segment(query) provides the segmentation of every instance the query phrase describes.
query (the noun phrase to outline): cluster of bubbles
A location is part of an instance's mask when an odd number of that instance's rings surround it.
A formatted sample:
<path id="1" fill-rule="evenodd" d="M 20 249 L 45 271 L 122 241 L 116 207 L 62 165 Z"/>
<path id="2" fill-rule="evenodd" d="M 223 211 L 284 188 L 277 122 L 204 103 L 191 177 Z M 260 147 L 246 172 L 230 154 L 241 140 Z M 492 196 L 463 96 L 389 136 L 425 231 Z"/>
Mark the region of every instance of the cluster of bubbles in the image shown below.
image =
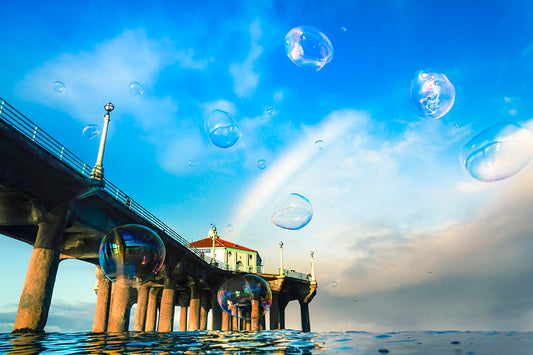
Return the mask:
<path id="1" fill-rule="evenodd" d="M 455 97 L 455 89 L 448 79 L 444 74 L 421 70 L 416 73 L 411 85 L 411 101 L 414 111 L 421 117 L 428 119 L 437 119 L 445 115 L 450 110 L 454 103 Z"/>
<path id="2" fill-rule="evenodd" d="M 149 228 L 138 224 L 128 224 L 117 227 L 113 229 L 105 235 L 101 243 L 99 253 L 99 259 L 100 265 L 105 276 L 114 283 L 130 286 L 136 286 L 146 282 L 159 272 L 165 259 L 166 249 L 164 244 L 159 235 Z"/>
<path id="3" fill-rule="evenodd" d="M 61 81 L 56 81 L 52 83 L 52 88 L 55 92 L 60 93 L 61 93 L 65 92 L 66 88 L 65 84 Z"/>
<path id="4" fill-rule="evenodd" d="M 270 308 L 272 301 L 272 292 L 267 282 L 262 278 L 253 274 L 247 274 L 234 277 L 228 280 L 221 285 L 217 294 L 217 299 L 220 306 L 225 312 L 233 316 L 243 319 L 257 318 L 263 316 Z"/>
<path id="5" fill-rule="evenodd" d="M 87 139 L 92 139 L 96 137 L 101 134 L 101 132 L 98 125 L 94 124 L 90 124 L 85 127 L 84 128 L 82 133 L 84 137 L 89 138 Z"/>
<path id="6" fill-rule="evenodd" d="M 306 197 L 296 193 L 292 193 L 274 208 L 271 218 L 272 222 L 279 227 L 291 230 L 297 230 L 302 228 L 308 224 L 311 220 L 313 215 L 313 211 L 311 203 Z"/>
<path id="7" fill-rule="evenodd" d="M 287 55 L 292 62 L 298 66 L 307 69 L 317 71 L 323 68 L 325 64 L 329 63 L 333 58 L 333 47 L 330 41 L 326 35 L 316 28 L 309 26 L 299 26 L 290 30 L 285 37 L 285 50 Z"/>
<path id="8" fill-rule="evenodd" d="M 210 141 L 216 146 L 220 148 L 229 148 L 238 142 L 242 134 L 241 129 L 239 124 L 232 114 L 216 108 L 215 110 L 211 111 L 204 121 L 204 127 Z"/>
<path id="9" fill-rule="evenodd" d="M 479 133 L 464 145 L 460 157 L 461 161 L 469 175 L 478 180 L 488 182 L 501 180 L 512 176 L 516 174 L 526 166 L 530 159 L 532 140 L 532 136 L 530 131 L 514 123 L 499 123 Z"/>

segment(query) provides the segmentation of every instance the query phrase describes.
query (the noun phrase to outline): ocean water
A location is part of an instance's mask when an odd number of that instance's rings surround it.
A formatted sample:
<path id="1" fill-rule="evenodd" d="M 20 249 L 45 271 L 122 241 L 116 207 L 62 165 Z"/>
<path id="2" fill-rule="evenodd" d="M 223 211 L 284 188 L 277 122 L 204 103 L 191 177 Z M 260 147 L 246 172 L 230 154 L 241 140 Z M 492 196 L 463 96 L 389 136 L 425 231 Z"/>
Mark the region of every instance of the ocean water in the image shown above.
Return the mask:
<path id="1" fill-rule="evenodd" d="M 343 332 L 304 333 L 293 330 L 279 330 L 277 331 L 246 332 L 197 331 L 164 333 L 129 332 L 125 333 L 51 333 L 18 335 L 0 334 L 0 354 L 7 354 L 378 354 L 426 354 L 480 355 L 533 354 L 533 332 L 496 332 L 470 331 L 466 332 L 448 331 L 408 331 L 385 333 L 376 333 L 352 331 Z"/>

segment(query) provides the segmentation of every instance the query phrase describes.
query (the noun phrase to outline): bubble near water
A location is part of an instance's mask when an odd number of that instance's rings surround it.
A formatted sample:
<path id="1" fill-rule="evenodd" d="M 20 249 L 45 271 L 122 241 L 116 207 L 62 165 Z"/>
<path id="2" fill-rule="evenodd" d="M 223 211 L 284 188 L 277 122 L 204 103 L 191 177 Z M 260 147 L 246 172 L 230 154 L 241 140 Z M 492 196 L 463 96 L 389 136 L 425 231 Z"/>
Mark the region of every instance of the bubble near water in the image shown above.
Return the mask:
<path id="1" fill-rule="evenodd" d="M 271 221 L 276 225 L 282 228 L 292 230 L 297 230 L 302 228 L 308 224 L 312 218 L 313 215 L 312 206 L 309 200 L 305 197 L 296 193 L 291 193 L 288 197 L 276 206 L 271 217 Z"/>
<path id="2" fill-rule="evenodd" d="M 259 170 L 263 170 L 267 167 L 267 163 L 266 160 L 263 159 L 259 159 L 257 163 L 257 167 Z"/>
<path id="3" fill-rule="evenodd" d="M 238 276 L 228 280 L 219 288 L 217 295 L 218 303 L 225 312 L 236 317 L 244 319 L 249 318 L 257 318 L 263 316 L 270 308 L 272 300 L 272 292 L 267 282 L 262 278 L 256 275 L 250 274 Z"/>
<path id="4" fill-rule="evenodd" d="M 450 110 L 454 103 L 455 97 L 455 89 L 446 76 L 443 74 L 420 70 L 416 74 L 412 82 L 410 94 L 412 106 L 416 114 L 423 118 L 430 119 L 437 119 L 445 115 Z"/>
<path id="5" fill-rule="evenodd" d="M 101 132 L 98 126 L 99 125 L 93 124 L 89 124 L 91 125 L 87 125 L 83 130 L 83 136 L 89 139 L 95 138 L 96 137 L 101 134 Z"/>
<path id="6" fill-rule="evenodd" d="M 222 110 L 216 109 L 209 114 L 204 121 L 204 126 L 210 140 L 214 145 L 220 148 L 227 148 L 233 146 L 240 138 L 242 134 L 240 126 L 233 116 L 229 113 Z"/>
<path id="7" fill-rule="evenodd" d="M 285 50 L 287 55 L 293 63 L 300 67 L 316 71 L 320 70 L 323 66 L 331 61 L 333 57 L 333 47 L 329 39 L 319 30 L 310 26 L 300 26 L 292 29 L 288 32 L 285 38 Z"/>
<path id="8" fill-rule="evenodd" d="M 54 91 L 58 93 L 62 93 L 65 92 L 66 88 L 64 83 L 60 81 L 56 81 L 52 83 L 52 87 Z"/>
<path id="9" fill-rule="evenodd" d="M 496 181 L 508 178 L 516 174 L 527 165 L 530 159 L 532 151 L 532 135 L 530 131 L 516 124 L 510 123 L 499 123 L 483 131 L 478 134 L 465 144 L 461 152 L 460 159 L 467 173 L 474 178 L 481 181 L 488 182 Z"/>
<path id="10" fill-rule="evenodd" d="M 99 259 L 102 270 L 108 279 L 118 284 L 133 286 L 139 285 L 149 280 L 160 271 L 165 259 L 166 251 L 165 245 L 159 236 L 151 229 L 141 225 L 133 224 L 129 224 L 114 228 L 110 232 L 106 234 L 101 243 L 99 254 Z"/>
<path id="11" fill-rule="evenodd" d="M 130 96 L 138 96 L 143 94 L 144 92 L 144 88 L 139 82 L 135 81 L 134 81 L 129 84 L 129 88 L 128 88 Z"/>

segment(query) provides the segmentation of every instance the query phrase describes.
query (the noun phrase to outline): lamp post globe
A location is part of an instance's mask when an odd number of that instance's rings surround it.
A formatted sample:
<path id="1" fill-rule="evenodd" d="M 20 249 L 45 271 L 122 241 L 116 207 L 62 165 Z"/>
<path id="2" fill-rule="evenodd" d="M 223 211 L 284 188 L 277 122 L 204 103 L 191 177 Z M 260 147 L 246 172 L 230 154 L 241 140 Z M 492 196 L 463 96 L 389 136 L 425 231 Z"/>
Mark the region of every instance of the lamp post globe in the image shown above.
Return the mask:
<path id="1" fill-rule="evenodd" d="M 108 113 L 114 110 L 114 105 L 111 102 L 107 103 L 104 107 L 105 109 Z"/>

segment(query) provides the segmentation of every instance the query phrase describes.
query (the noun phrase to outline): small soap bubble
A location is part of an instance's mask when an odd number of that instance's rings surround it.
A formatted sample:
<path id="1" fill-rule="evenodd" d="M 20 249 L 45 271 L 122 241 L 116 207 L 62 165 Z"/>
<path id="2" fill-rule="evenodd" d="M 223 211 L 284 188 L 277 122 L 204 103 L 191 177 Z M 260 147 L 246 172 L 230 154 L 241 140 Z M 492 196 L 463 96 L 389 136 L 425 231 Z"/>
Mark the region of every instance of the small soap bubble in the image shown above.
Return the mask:
<path id="1" fill-rule="evenodd" d="M 66 88 L 64 83 L 60 81 L 54 81 L 52 85 L 53 90 L 58 93 L 62 93 L 65 92 Z"/>
<path id="2" fill-rule="evenodd" d="M 159 235 L 149 228 L 141 225 L 133 224 L 129 224 L 114 228 L 108 233 L 104 237 L 100 245 L 99 256 L 100 265 L 106 277 L 117 284 L 132 286 L 139 285 L 149 280 L 160 271 L 165 259 L 166 251 L 165 246 Z"/>
<path id="3" fill-rule="evenodd" d="M 195 164 L 194 161 L 190 160 L 187 162 L 188 166 L 192 167 L 196 165 Z"/>
<path id="4" fill-rule="evenodd" d="M 332 281 L 331 285 L 333 286 L 331 287 L 336 287 L 337 286 L 337 282 L 336 281 Z"/>
<path id="5" fill-rule="evenodd" d="M 322 32 L 315 28 L 310 26 L 300 26 L 292 29 L 288 32 L 285 38 L 285 50 L 287 55 L 293 63 L 300 67 L 316 71 L 320 70 L 323 66 L 331 61 L 333 57 L 333 47 L 330 41 Z"/>
<path id="6" fill-rule="evenodd" d="M 274 109 L 269 107 L 269 108 L 266 109 L 265 112 L 268 117 L 272 117 L 276 115 L 277 113 Z"/>
<path id="7" fill-rule="evenodd" d="M 236 276 L 226 281 L 219 289 L 217 295 L 217 299 L 219 304 L 224 311 L 229 314 L 242 319 L 247 319 L 262 317 L 270 308 L 272 300 L 272 292 L 267 282 L 262 278 L 256 275 L 250 274 Z"/>
<path id="8" fill-rule="evenodd" d="M 416 73 L 411 85 L 411 104 L 416 114 L 423 118 L 430 119 L 437 119 L 443 116 L 450 110 L 454 103 L 455 97 L 455 89 L 448 79 L 444 74 L 421 70 Z"/>
<path id="9" fill-rule="evenodd" d="M 276 225 L 284 229 L 295 230 L 301 229 L 309 223 L 313 215 L 312 205 L 306 197 L 296 193 L 291 193 L 288 197 L 276 206 L 271 217 L 271 221 Z"/>
<path id="10" fill-rule="evenodd" d="M 323 140 L 319 140 L 315 141 L 315 148 L 318 150 L 324 150 L 325 146 L 325 144 Z"/>
<path id="11" fill-rule="evenodd" d="M 342 32 L 347 32 L 348 31 L 348 27 L 344 26 L 342 26 L 341 29 Z"/>
<path id="12" fill-rule="evenodd" d="M 267 167 L 267 163 L 266 160 L 263 159 L 259 159 L 257 163 L 257 167 L 259 170 L 263 170 Z"/>
<path id="13" fill-rule="evenodd" d="M 232 224 L 228 224 L 226 227 L 227 232 L 231 232 L 230 233 L 234 231 L 234 226 Z"/>
<path id="14" fill-rule="evenodd" d="M 488 182 L 496 181 L 508 178 L 515 175 L 526 166 L 530 159 L 532 146 L 532 134 L 526 129 L 516 124 L 510 123 L 499 123 L 483 131 L 478 134 L 465 144 L 461 152 L 461 161 L 467 173 L 474 178 L 481 181 Z"/>
<path id="15" fill-rule="evenodd" d="M 242 134 L 240 126 L 233 116 L 229 113 L 222 110 L 216 109 L 209 114 L 204 121 L 204 126 L 210 140 L 214 145 L 220 148 L 227 148 L 233 146 L 240 138 Z"/>
<path id="16" fill-rule="evenodd" d="M 101 134 L 100 130 L 98 126 L 99 125 L 91 124 L 89 125 L 87 125 L 83 130 L 83 136 L 89 139 L 91 139 L 96 137 Z"/>
<path id="17" fill-rule="evenodd" d="M 132 96 L 137 96 L 142 95 L 144 91 L 144 88 L 139 82 L 135 81 L 134 81 L 129 84 L 129 94 Z"/>
<path id="18" fill-rule="evenodd" d="M 357 297 L 353 297 L 353 301 L 356 302 L 358 301 L 358 298 Z"/>

